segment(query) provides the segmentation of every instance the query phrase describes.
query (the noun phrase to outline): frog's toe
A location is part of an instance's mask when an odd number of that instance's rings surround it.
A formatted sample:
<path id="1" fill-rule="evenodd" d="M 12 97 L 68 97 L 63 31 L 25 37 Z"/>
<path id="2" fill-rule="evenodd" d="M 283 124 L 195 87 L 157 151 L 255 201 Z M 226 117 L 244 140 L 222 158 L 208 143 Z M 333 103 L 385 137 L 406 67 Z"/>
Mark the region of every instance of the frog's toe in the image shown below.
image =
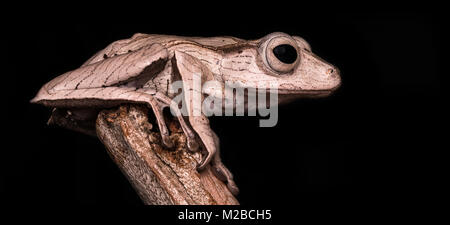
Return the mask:
<path id="1" fill-rule="evenodd" d="M 235 184 L 233 180 L 231 180 L 227 182 L 227 187 L 231 193 L 235 196 L 237 196 L 239 193 L 239 189 L 236 184 Z"/>
<path id="2" fill-rule="evenodd" d="M 163 104 L 156 100 L 153 96 L 149 98 L 149 103 L 153 111 L 160 131 L 162 142 L 163 145 L 168 148 L 173 148 L 174 144 L 170 138 L 169 128 L 168 130 L 163 114 L 163 112 L 164 104 Z"/>
<path id="3" fill-rule="evenodd" d="M 168 134 L 164 134 L 164 136 L 161 132 L 162 144 L 165 146 L 163 147 L 172 148 L 174 147 L 174 144 L 172 140 L 171 140 L 169 135 Z"/>
<path id="4" fill-rule="evenodd" d="M 195 152 L 199 150 L 199 145 L 195 138 L 196 137 L 192 138 L 187 137 L 187 146 L 189 150 Z"/>
<path id="5" fill-rule="evenodd" d="M 201 171 L 202 170 L 210 163 L 213 158 L 213 156 L 217 153 L 215 152 L 209 152 L 209 151 L 205 154 L 207 154 L 206 157 L 204 157 L 201 163 L 197 166 L 197 170 Z"/>
<path id="6" fill-rule="evenodd" d="M 196 152 L 199 150 L 200 146 L 196 138 L 195 132 L 188 126 L 184 118 L 180 113 L 178 116 L 177 114 L 177 118 L 185 136 L 187 140 L 187 147 L 190 151 L 195 152 Z"/>
<path id="7" fill-rule="evenodd" d="M 225 166 L 221 161 L 218 161 L 215 159 L 213 164 L 212 167 L 214 173 L 217 178 L 222 181 L 226 183 L 229 190 L 233 195 L 237 195 L 239 193 L 239 189 L 235 183 L 233 179 L 233 175 L 232 174 Z"/>
<path id="8" fill-rule="evenodd" d="M 174 102 L 168 97 L 158 92 L 158 93 L 155 94 L 155 98 L 159 100 L 159 103 L 165 107 L 169 106 L 176 117 L 187 139 L 187 146 L 189 150 L 194 152 L 199 150 L 199 143 L 197 142 L 195 133 L 194 132 L 191 127 L 187 124 L 180 110 Z"/>
<path id="9" fill-rule="evenodd" d="M 183 116 L 182 116 L 180 112 L 177 116 L 177 118 L 185 136 L 187 140 L 187 146 L 189 150 L 193 152 L 197 152 L 199 150 L 200 146 L 196 138 L 195 132 L 192 129 L 186 122 Z"/>

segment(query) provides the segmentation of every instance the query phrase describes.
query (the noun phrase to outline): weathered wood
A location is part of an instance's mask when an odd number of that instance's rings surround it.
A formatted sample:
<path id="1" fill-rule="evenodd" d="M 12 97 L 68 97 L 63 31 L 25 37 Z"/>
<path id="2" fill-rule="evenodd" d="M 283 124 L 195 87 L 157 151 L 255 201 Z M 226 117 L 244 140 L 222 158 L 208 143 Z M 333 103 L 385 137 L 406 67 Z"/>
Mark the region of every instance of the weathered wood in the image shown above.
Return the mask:
<path id="1" fill-rule="evenodd" d="M 97 135 L 106 147 L 110 156 L 126 176 L 144 203 L 154 205 L 208 205 L 212 204 L 229 205 L 239 204 L 235 197 L 231 194 L 224 183 L 215 177 L 209 164 L 201 173 L 197 171 L 196 166 L 201 159 L 201 152 L 188 152 L 186 144 L 186 139 L 179 125 L 177 120 L 168 118 L 171 133 L 170 138 L 175 144 L 174 149 L 170 150 L 163 148 L 159 132 L 154 130 L 147 117 L 148 108 L 134 105 L 124 105 L 117 109 L 100 111 L 96 124 Z"/>

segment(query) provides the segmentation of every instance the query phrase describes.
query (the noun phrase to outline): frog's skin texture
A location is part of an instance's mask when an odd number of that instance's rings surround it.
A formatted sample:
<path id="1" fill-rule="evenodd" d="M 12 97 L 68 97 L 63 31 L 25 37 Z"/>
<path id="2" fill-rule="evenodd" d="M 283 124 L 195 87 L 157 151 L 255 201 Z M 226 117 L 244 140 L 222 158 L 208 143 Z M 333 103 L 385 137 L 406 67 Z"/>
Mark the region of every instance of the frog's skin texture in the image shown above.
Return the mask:
<path id="1" fill-rule="evenodd" d="M 75 121 L 83 121 L 94 118 L 99 109 L 116 106 L 122 103 L 138 103 L 145 104 L 153 110 L 161 133 L 163 145 L 172 146 L 162 112 L 163 108 L 170 106 L 174 95 L 168 92 L 169 83 L 182 79 L 185 90 L 190 90 L 194 74 L 201 74 L 201 81 L 240 82 L 244 88 L 252 88 L 256 82 L 277 83 L 280 103 L 297 98 L 327 96 L 339 87 L 341 80 L 337 68 L 313 54 L 308 43 L 299 37 L 276 32 L 257 40 L 244 40 L 232 37 L 184 37 L 164 35 L 135 34 L 131 38 L 117 41 L 112 43 L 89 59 L 79 68 L 61 75 L 44 85 L 31 102 L 55 108 L 50 122 L 57 116 L 61 117 L 61 113 L 54 113 L 60 110 L 67 110 L 65 117 Z M 193 115 L 189 110 L 189 117 L 177 116 L 177 117 L 187 137 L 189 150 L 196 151 L 201 145 L 208 153 L 198 168 L 203 169 L 210 161 L 218 177 L 227 182 L 228 187 L 232 193 L 237 194 L 238 189 L 233 180 L 233 176 L 221 162 L 219 152 L 219 139 L 210 127 L 208 118 L 203 115 Z M 78 129 L 92 134 L 92 127 Z"/>

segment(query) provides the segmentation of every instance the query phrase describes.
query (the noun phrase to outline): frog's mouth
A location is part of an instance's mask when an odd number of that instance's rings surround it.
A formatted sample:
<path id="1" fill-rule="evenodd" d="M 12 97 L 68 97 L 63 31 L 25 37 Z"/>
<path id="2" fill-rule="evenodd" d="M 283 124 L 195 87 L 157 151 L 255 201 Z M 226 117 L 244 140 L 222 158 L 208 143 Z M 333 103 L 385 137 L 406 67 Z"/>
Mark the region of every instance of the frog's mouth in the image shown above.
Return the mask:
<path id="1" fill-rule="evenodd" d="M 299 98 L 304 97 L 324 97 L 328 96 L 333 93 L 340 87 L 340 82 L 338 85 L 330 89 L 315 90 L 295 89 L 279 89 L 277 90 L 279 95 L 282 96 L 291 96 Z"/>
<path id="2" fill-rule="evenodd" d="M 333 90 L 312 90 L 308 91 L 300 91 L 302 92 L 297 91 L 296 93 L 289 92 L 291 93 L 279 93 L 278 98 L 279 105 L 280 104 L 284 104 L 292 102 L 298 99 L 307 98 L 321 98 L 326 97 L 330 95 L 335 91 Z"/>
<path id="3" fill-rule="evenodd" d="M 314 96 L 321 97 L 325 97 L 331 94 L 336 90 L 334 89 L 330 90 L 294 90 L 296 91 L 288 90 L 278 90 L 278 95 L 283 96 L 291 96 L 300 98 L 303 97 L 316 97 Z"/>
<path id="4" fill-rule="evenodd" d="M 267 94 L 271 93 L 275 93 L 280 97 L 278 98 L 288 99 L 293 98 L 291 99 L 306 98 L 315 98 L 326 97 L 330 95 L 338 89 L 338 87 L 336 87 L 332 89 L 322 90 L 301 90 L 281 89 L 277 89 L 277 91 L 276 92 L 272 92 L 269 88 L 266 92 Z M 245 93 L 245 97 L 247 98 L 249 94 Z M 258 89 L 256 89 L 255 93 L 257 93 Z"/>

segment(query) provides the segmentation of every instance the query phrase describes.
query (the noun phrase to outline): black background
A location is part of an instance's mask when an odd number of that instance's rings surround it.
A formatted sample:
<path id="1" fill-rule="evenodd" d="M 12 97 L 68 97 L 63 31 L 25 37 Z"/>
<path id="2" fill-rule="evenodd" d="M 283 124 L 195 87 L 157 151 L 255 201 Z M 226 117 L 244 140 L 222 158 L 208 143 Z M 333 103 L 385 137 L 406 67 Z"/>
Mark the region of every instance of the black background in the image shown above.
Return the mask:
<path id="1" fill-rule="evenodd" d="M 443 167 L 440 154 L 444 150 L 441 145 L 445 101 L 442 95 L 447 86 L 442 79 L 443 14 L 433 9 L 392 9 L 381 7 L 374 9 L 363 8 L 358 10 L 316 7 L 304 8 L 286 5 L 269 5 L 261 7 L 197 8 L 188 12 L 174 5 L 170 8 L 159 7 L 151 13 L 114 13 L 105 9 L 101 15 L 80 11 L 66 15 L 65 9 L 54 15 L 41 12 L 33 14 L 24 13 L 24 22 L 2 18 L 7 33 L 3 35 L 6 51 L 7 73 L 2 74 L 2 109 L 4 129 L 1 154 L 0 187 L 0 198 L 2 202 L 21 204 L 26 203 L 53 204 L 121 204 L 138 205 L 142 204 L 129 183 L 110 159 L 101 143 L 97 139 L 60 128 L 46 126 L 51 109 L 28 103 L 43 84 L 58 75 L 78 67 L 93 54 L 115 40 L 127 38 L 138 32 L 192 36 L 215 36 L 228 35 L 246 39 L 256 39 L 275 31 L 301 36 L 309 42 L 314 53 L 340 68 L 343 84 L 332 97 L 321 99 L 303 99 L 279 108 L 279 121 L 276 127 L 259 129 L 256 117 L 221 117 L 211 118 L 212 127 L 221 139 L 222 158 L 225 164 L 235 175 L 235 180 L 241 191 L 238 199 L 242 205 L 272 208 L 287 207 L 292 210 L 303 207 L 330 206 L 336 209 L 346 206 L 388 208 L 434 198 L 442 178 L 439 174 Z"/>

